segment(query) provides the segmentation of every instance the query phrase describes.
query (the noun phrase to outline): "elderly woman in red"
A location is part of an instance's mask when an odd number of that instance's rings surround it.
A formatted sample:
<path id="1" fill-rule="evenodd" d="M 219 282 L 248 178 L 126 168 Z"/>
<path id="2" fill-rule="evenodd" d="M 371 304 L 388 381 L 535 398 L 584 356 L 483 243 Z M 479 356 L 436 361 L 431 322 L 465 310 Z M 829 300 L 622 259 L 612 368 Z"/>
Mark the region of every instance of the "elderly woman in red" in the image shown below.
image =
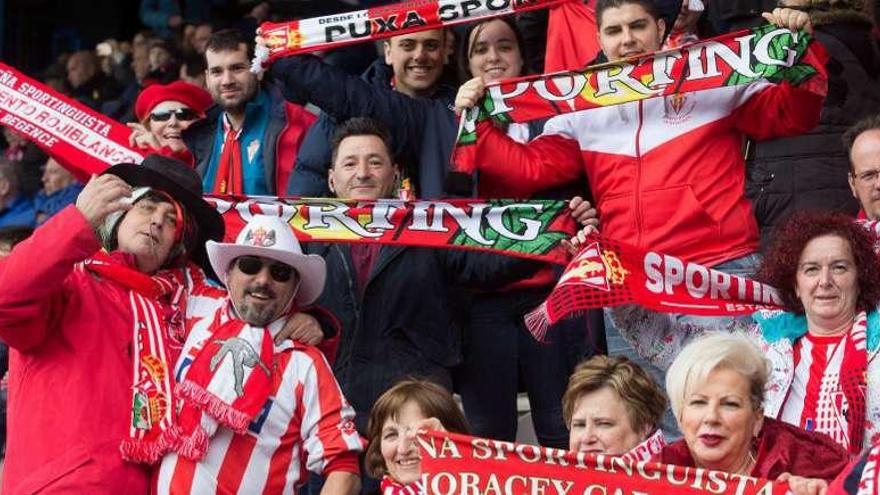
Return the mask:
<path id="1" fill-rule="evenodd" d="M 793 217 L 778 230 L 757 275 L 759 280 L 776 288 L 786 311 L 762 311 L 752 315 L 752 321 L 734 321 L 727 330 L 744 330 L 769 358 L 772 370 L 768 380 L 764 408 L 767 416 L 805 429 L 826 434 L 854 455 L 877 440 L 880 433 L 880 361 L 876 357 L 880 344 L 880 314 L 876 308 L 880 297 L 880 262 L 872 249 L 873 241 L 869 233 L 843 214 L 801 212 Z M 668 366 L 670 361 L 689 340 L 713 329 L 681 323 L 669 315 L 653 313 L 632 306 L 615 310 L 614 317 L 624 335 L 644 357 L 662 366 Z"/>
<path id="2" fill-rule="evenodd" d="M 787 482 L 796 495 L 820 495 L 827 487 L 827 483 L 841 472 L 849 461 L 846 451 L 825 435 L 806 431 L 764 415 L 765 387 L 770 371 L 767 360 L 759 348 L 746 336 L 719 332 L 706 335 L 686 345 L 667 371 L 666 383 L 673 410 L 684 438 L 667 446 L 653 459 L 662 463 L 696 467 Z"/>
<path id="3" fill-rule="evenodd" d="M 181 81 L 176 81 L 166 85 L 154 84 L 147 87 L 139 94 L 135 103 L 135 112 L 138 122 L 128 124 L 133 130 L 130 141 L 133 145 L 192 164 L 194 161 L 181 136 L 183 132 L 194 122 L 204 117 L 207 109 L 213 102 L 209 93 L 200 87 Z"/>

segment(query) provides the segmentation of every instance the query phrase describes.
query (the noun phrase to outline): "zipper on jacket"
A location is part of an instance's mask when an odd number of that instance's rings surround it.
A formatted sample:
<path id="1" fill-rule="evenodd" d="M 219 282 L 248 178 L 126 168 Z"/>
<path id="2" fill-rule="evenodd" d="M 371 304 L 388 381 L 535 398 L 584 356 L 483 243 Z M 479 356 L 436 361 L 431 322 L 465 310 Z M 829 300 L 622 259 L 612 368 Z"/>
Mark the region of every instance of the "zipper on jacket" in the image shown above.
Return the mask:
<path id="1" fill-rule="evenodd" d="M 348 349 L 346 349 L 345 362 L 345 378 L 343 382 L 348 384 L 352 368 L 351 364 L 355 341 L 355 337 L 359 333 L 360 321 L 360 303 L 357 297 L 356 291 L 353 286 L 352 270 L 347 261 L 345 253 L 339 245 L 334 245 L 333 248 L 336 249 L 340 256 L 342 266 L 345 272 L 350 296 L 354 306 L 354 322 L 350 338 Z M 344 329 L 340 329 L 340 347 L 344 336 Z"/>
<path id="2" fill-rule="evenodd" d="M 638 124 L 635 139 L 636 161 L 636 175 L 634 196 L 636 224 L 637 238 L 636 245 L 642 247 L 642 221 L 640 195 L 640 184 L 642 164 L 642 156 L 640 146 L 640 140 L 643 123 L 643 100 L 638 100 Z"/>

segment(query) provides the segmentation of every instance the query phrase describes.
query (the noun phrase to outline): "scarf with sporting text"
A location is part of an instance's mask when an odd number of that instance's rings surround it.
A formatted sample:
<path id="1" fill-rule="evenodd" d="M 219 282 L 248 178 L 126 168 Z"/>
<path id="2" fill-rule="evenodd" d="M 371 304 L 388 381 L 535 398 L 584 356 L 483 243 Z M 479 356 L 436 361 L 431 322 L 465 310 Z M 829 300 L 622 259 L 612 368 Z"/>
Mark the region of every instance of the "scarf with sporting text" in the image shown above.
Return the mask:
<path id="1" fill-rule="evenodd" d="M 467 176 L 450 178 L 450 183 L 467 183 L 467 177 L 480 167 L 479 141 L 477 122 L 492 120 L 501 124 L 522 123 L 569 113 L 632 102 L 645 99 L 765 81 L 776 83 L 786 82 L 824 96 L 827 91 L 824 77 L 813 77 L 825 73 L 825 51 L 805 32 L 795 32 L 768 24 L 748 30 L 728 34 L 675 49 L 595 66 L 579 72 L 563 72 L 505 80 L 487 86 L 486 93 L 476 106 L 463 114 L 457 144 L 453 152 L 453 173 Z"/>
<path id="2" fill-rule="evenodd" d="M 722 272 L 666 254 L 642 249 L 630 244 L 606 238 L 594 232 L 588 236 L 557 282 L 547 299 L 537 308 L 525 316 L 527 327 L 538 340 L 544 340 L 550 326 L 560 320 L 581 314 L 587 310 L 635 303 L 654 311 L 703 315 L 747 315 L 762 309 L 781 309 L 781 299 L 774 288 L 751 279 Z"/>

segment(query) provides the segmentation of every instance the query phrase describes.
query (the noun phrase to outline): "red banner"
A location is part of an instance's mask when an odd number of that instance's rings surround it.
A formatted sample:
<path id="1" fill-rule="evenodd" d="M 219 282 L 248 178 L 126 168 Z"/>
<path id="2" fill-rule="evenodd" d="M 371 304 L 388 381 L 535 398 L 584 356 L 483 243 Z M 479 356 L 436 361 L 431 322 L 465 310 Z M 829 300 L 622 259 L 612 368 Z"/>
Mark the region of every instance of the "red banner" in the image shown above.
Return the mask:
<path id="1" fill-rule="evenodd" d="M 486 200 L 410 201 L 397 200 L 351 201 L 336 199 L 290 199 L 207 196 L 207 200 L 216 206 L 226 223 L 226 242 L 232 242 L 248 221 L 256 214 L 278 215 L 287 223 L 301 242 L 334 242 L 391 244 L 428 247 L 495 251 L 504 254 L 564 265 L 570 257 L 560 243 L 572 235 L 576 226 L 565 201 L 541 200 Z"/>
<path id="2" fill-rule="evenodd" d="M 737 315 L 750 314 L 760 309 L 780 309 L 781 302 L 774 288 L 747 278 L 732 275 L 672 256 L 643 250 L 631 245 L 615 241 L 593 234 L 569 264 L 546 301 L 526 317 L 527 326 L 538 339 L 542 341 L 548 327 L 559 320 L 586 310 L 635 303 L 655 311 L 703 315 Z"/>
<path id="3" fill-rule="evenodd" d="M 129 147 L 127 143 L 131 130 L 125 126 L 81 104 L 26 76 L 10 66 L 0 63 L 0 125 L 7 127 L 25 136 L 62 164 L 81 180 L 87 180 L 90 175 L 100 173 L 110 165 L 118 163 L 140 163 L 144 157 L 142 153 Z"/>
<path id="4" fill-rule="evenodd" d="M 562 450 L 465 436 L 451 433 L 428 432 L 419 434 L 418 439 L 421 455 L 422 482 L 427 494 L 436 495 L 492 494 L 499 495 L 671 495 L 762 495 L 785 494 L 788 489 L 787 484 L 737 474 L 641 461 L 637 462 L 619 457 L 579 454 Z"/>
<path id="5" fill-rule="evenodd" d="M 546 8 L 573 0 L 414 0 L 412 1 L 364 10 L 336 14 L 284 23 L 263 23 L 259 29 L 266 42 L 266 50 L 258 49 L 255 64 L 255 69 L 265 66 L 277 58 L 339 47 L 357 43 L 380 40 L 408 33 L 441 28 L 524 11 Z"/>

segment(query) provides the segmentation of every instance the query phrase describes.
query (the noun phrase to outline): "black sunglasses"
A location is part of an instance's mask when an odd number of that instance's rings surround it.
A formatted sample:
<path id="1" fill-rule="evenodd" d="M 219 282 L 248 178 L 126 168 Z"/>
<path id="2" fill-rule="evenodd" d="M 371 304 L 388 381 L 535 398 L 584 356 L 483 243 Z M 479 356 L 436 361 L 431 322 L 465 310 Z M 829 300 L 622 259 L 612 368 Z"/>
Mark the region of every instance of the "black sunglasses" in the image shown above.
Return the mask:
<path id="1" fill-rule="evenodd" d="M 199 118 L 199 114 L 190 108 L 180 108 L 176 109 L 152 112 L 149 117 L 152 122 L 161 122 L 168 121 L 172 115 L 176 116 L 178 121 L 192 121 Z"/>
<path id="2" fill-rule="evenodd" d="M 247 275 L 254 275 L 260 272 L 267 262 L 269 266 L 269 273 L 272 279 L 278 282 L 283 283 L 290 280 L 294 271 L 293 267 L 282 263 L 273 261 L 269 262 L 257 257 L 251 256 L 242 256 L 236 259 L 236 265 L 241 272 Z"/>

